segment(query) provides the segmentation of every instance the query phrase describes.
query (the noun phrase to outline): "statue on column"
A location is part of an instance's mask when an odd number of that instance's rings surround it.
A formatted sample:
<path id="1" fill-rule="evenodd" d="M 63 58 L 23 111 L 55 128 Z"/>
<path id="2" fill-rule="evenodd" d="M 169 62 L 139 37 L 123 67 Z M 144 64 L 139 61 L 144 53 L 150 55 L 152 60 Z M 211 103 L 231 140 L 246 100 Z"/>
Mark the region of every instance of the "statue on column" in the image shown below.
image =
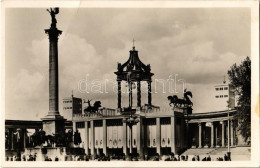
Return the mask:
<path id="1" fill-rule="evenodd" d="M 48 8 L 47 10 L 50 14 L 52 19 L 51 28 L 56 28 L 56 25 L 57 21 L 55 17 L 55 15 L 59 13 L 59 8 L 55 7 L 57 8 L 50 8 L 50 11 Z"/>

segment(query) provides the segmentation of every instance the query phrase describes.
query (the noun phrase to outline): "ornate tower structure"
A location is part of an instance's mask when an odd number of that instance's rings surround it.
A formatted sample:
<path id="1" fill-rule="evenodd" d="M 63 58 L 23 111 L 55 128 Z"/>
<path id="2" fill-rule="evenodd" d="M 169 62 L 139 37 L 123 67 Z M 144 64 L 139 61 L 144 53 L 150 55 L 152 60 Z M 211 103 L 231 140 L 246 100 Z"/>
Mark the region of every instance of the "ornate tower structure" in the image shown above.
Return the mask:
<path id="1" fill-rule="evenodd" d="M 150 64 L 146 65 L 139 60 L 138 52 L 135 48 L 134 43 L 133 46 L 132 50 L 130 50 L 130 56 L 129 58 L 124 64 L 118 63 L 118 70 L 114 73 L 117 75 L 118 91 L 118 107 L 120 110 L 121 106 L 121 83 L 122 81 L 126 81 L 128 82 L 129 96 L 129 108 L 133 107 L 132 106 L 132 85 L 136 83 L 137 85 L 137 107 L 141 107 L 141 81 L 146 81 L 148 85 L 148 106 L 152 106 L 152 94 L 151 85 L 153 73 L 151 73 L 151 69 Z"/>
<path id="2" fill-rule="evenodd" d="M 50 135 L 65 131 L 64 130 L 64 123 L 65 119 L 60 115 L 59 110 L 59 97 L 58 76 L 58 37 L 63 32 L 59 30 L 55 27 L 57 22 L 55 16 L 55 15 L 59 13 L 59 8 L 53 8 L 55 9 L 50 8 L 50 10 L 48 9 L 46 10 L 50 13 L 52 20 L 51 26 L 49 29 L 45 29 L 45 33 L 48 34 L 49 38 L 49 111 L 47 115 L 43 119 L 42 117 L 43 125 L 43 129 L 46 133 L 46 135 Z"/>

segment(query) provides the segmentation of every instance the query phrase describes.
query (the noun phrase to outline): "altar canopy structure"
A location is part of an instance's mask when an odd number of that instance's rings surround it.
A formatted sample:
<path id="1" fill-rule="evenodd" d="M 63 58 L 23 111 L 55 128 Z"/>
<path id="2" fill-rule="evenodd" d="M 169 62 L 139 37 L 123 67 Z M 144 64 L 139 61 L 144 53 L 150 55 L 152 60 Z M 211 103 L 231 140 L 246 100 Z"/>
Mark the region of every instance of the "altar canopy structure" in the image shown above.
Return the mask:
<path id="1" fill-rule="evenodd" d="M 134 44 L 132 50 L 130 50 L 130 56 L 129 58 L 124 64 L 118 63 L 117 72 L 114 73 L 117 75 L 118 91 L 118 108 L 121 108 L 121 85 L 122 81 L 124 81 L 128 82 L 129 96 L 129 107 L 132 107 L 132 85 L 137 85 L 137 107 L 141 107 L 141 81 L 146 81 L 148 86 L 148 106 L 152 106 L 152 94 L 151 85 L 153 73 L 151 73 L 151 68 L 150 64 L 146 65 L 139 59 L 138 52 L 139 51 L 135 50 Z"/>

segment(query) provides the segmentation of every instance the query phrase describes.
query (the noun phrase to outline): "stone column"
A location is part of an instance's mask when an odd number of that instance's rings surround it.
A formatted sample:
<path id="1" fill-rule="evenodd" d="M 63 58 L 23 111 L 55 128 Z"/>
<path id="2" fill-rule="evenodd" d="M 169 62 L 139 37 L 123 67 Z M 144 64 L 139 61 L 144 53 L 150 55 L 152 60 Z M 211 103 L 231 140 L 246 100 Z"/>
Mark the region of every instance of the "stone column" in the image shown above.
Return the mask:
<path id="1" fill-rule="evenodd" d="M 23 138 L 24 146 L 22 147 L 26 148 L 26 142 L 27 130 L 25 129 L 23 129 Z"/>
<path id="2" fill-rule="evenodd" d="M 11 128 L 10 131 L 11 135 L 10 133 L 11 136 L 11 150 L 14 150 L 14 132 Z"/>
<path id="3" fill-rule="evenodd" d="M 117 81 L 118 85 L 118 108 L 121 108 L 121 81 Z"/>
<path id="4" fill-rule="evenodd" d="M 234 136 L 233 123 L 234 125 L 233 120 L 231 120 L 230 129 L 231 145 L 230 144 L 231 147 L 234 146 Z"/>
<path id="5" fill-rule="evenodd" d="M 59 112 L 59 97 L 58 90 L 59 92 L 58 81 L 58 38 L 62 31 L 58 30 L 55 24 L 55 27 L 51 27 L 50 29 L 46 29 L 45 32 L 49 37 L 49 110 L 48 115 L 60 115 Z"/>
<path id="6" fill-rule="evenodd" d="M 148 81 L 148 105 L 151 106 L 152 104 L 152 94 L 151 85 L 151 81 Z"/>
<path id="7" fill-rule="evenodd" d="M 85 122 L 85 132 L 86 136 L 85 145 L 85 151 L 86 155 L 89 155 L 89 127 L 88 123 L 90 122 L 86 121 Z"/>
<path id="8" fill-rule="evenodd" d="M 222 126 L 222 147 L 225 147 L 225 126 L 224 121 L 221 122 Z"/>
<path id="9" fill-rule="evenodd" d="M 141 88 L 140 81 L 137 81 L 137 106 L 140 107 L 141 107 Z"/>
<path id="10" fill-rule="evenodd" d="M 95 156 L 95 134 L 94 129 L 95 131 L 94 126 L 94 122 L 92 119 L 90 122 L 91 132 L 90 137 L 91 135 L 91 142 L 90 147 L 91 155 L 94 156 Z"/>
<path id="11" fill-rule="evenodd" d="M 73 133 L 77 130 L 76 126 L 76 122 L 74 120 L 73 122 Z"/>
<path id="12" fill-rule="evenodd" d="M 217 142 L 218 134 L 218 126 L 216 124 L 215 131 L 215 145 L 218 146 Z"/>
<path id="13" fill-rule="evenodd" d="M 127 147 L 127 124 L 123 122 L 123 153 L 126 155 L 124 156 L 128 156 Z"/>
<path id="14" fill-rule="evenodd" d="M 214 124 L 215 123 L 211 122 L 212 126 L 211 124 L 211 148 L 214 148 Z"/>
<path id="15" fill-rule="evenodd" d="M 198 148 L 201 148 L 202 146 L 202 124 L 200 123 L 198 123 L 199 129 L 199 144 Z"/>
<path id="16" fill-rule="evenodd" d="M 175 117 L 173 117 L 175 116 L 171 117 L 171 130 L 172 128 L 171 133 L 171 152 L 175 154 L 176 153 L 175 138 Z"/>
<path id="17" fill-rule="evenodd" d="M 156 151 L 160 156 L 161 154 L 161 129 L 160 118 L 156 118 Z"/>
<path id="18" fill-rule="evenodd" d="M 103 152 L 107 157 L 107 132 L 106 119 L 103 119 L 103 141 L 102 139 L 103 143 Z"/>
<path id="19" fill-rule="evenodd" d="M 139 153 L 139 155 L 142 159 L 143 157 L 143 151 L 144 137 L 143 128 L 142 130 L 143 126 L 142 120 L 143 119 L 139 118 L 139 122 L 137 124 L 137 153 Z"/>

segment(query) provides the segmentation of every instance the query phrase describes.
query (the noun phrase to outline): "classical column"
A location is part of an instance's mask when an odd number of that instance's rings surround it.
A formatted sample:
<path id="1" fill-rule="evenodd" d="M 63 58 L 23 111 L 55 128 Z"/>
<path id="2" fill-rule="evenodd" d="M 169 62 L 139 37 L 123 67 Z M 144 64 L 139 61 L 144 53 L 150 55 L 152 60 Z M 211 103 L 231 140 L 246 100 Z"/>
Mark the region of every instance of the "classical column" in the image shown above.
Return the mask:
<path id="1" fill-rule="evenodd" d="M 127 125 L 124 121 L 123 123 L 123 152 L 125 155 L 126 157 L 128 155 L 127 148 Z"/>
<path id="2" fill-rule="evenodd" d="M 156 151 L 160 156 L 161 154 L 161 129 L 160 118 L 156 118 Z"/>
<path id="3" fill-rule="evenodd" d="M 151 85 L 151 81 L 148 81 L 148 105 L 151 106 L 152 104 L 152 96 Z"/>
<path id="4" fill-rule="evenodd" d="M 22 147 L 26 148 L 26 142 L 27 130 L 25 129 L 23 129 L 23 138 L 24 146 Z"/>
<path id="5" fill-rule="evenodd" d="M 173 117 L 175 116 L 171 117 L 171 130 L 172 128 L 171 133 L 171 152 L 175 154 L 176 153 L 175 140 L 175 117 Z"/>
<path id="6" fill-rule="evenodd" d="M 10 130 L 11 134 L 11 150 L 14 150 L 14 132 L 11 128 Z"/>
<path id="7" fill-rule="evenodd" d="M 89 124 L 88 123 L 90 122 L 86 121 L 85 122 L 85 131 L 86 137 L 85 144 L 84 148 L 85 146 L 85 151 L 86 155 L 89 155 Z"/>
<path id="8" fill-rule="evenodd" d="M 218 126 L 216 124 L 215 131 L 215 145 L 217 146 L 218 145 L 217 141 L 218 135 Z"/>
<path id="9" fill-rule="evenodd" d="M 121 81 L 117 81 L 118 85 L 118 108 L 121 108 Z"/>
<path id="10" fill-rule="evenodd" d="M 75 132 L 77 128 L 76 127 L 76 123 L 77 122 L 73 121 L 73 132 Z"/>
<path id="11" fill-rule="evenodd" d="M 233 120 L 231 120 L 230 129 L 231 145 L 230 144 L 231 147 L 234 146 L 234 135 L 233 124 L 234 126 Z"/>
<path id="12" fill-rule="evenodd" d="M 143 127 L 142 119 L 140 118 L 139 117 L 139 122 L 137 124 L 137 153 L 139 153 L 139 155 L 142 159 L 143 157 L 143 149 L 144 139 L 144 135 L 142 127 Z"/>
<path id="13" fill-rule="evenodd" d="M 60 132 L 64 132 L 65 128 L 64 125 L 65 119 L 60 115 L 59 110 L 59 89 L 58 62 L 58 37 L 61 35 L 62 31 L 58 30 L 56 26 L 57 20 L 56 22 L 55 15 L 59 13 L 59 8 L 50 8 L 50 10 L 48 9 L 52 19 L 52 23 L 50 28 L 49 29 L 45 29 L 45 33 L 48 35 L 49 39 L 49 110 L 47 115 L 46 117 L 40 119 L 43 121 L 43 130 L 45 131 L 46 135 L 52 135 Z"/>
<path id="14" fill-rule="evenodd" d="M 107 132 L 106 119 L 103 119 L 103 141 L 102 139 L 103 143 L 103 152 L 107 157 Z"/>
<path id="15" fill-rule="evenodd" d="M 186 142 L 186 148 L 189 148 L 190 141 L 188 140 L 190 139 L 189 134 L 189 125 L 188 120 L 185 121 L 186 127 L 186 138 L 185 136 Z"/>
<path id="16" fill-rule="evenodd" d="M 50 29 L 46 29 L 45 32 L 49 37 L 49 110 L 48 115 L 59 115 L 59 105 L 58 100 L 59 102 L 59 97 L 58 90 L 59 92 L 58 81 L 58 38 L 62 31 L 61 31 L 56 28 L 56 24 L 54 25 L 52 25 Z"/>
<path id="17" fill-rule="evenodd" d="M 202 124 L 200 123 L 198 123 L 199 129 L 199 146 L 197 147 L 201 148 L 202 146 Z"/>
<path id="18" fill-rule="evenodd" d="M 90 147 L 91 155 L 94 156 L 95 156 L 95 134 L 94 129 L 95 131 L 94 126 L 94 120 L 91 120 L 90 122 L 91 132 L 90 137 L 91 135 L 91 142 Z"/>
<path id="19" fill-rule="evenodd" d="M 224 121 L 221 121 L 222 127 L 222 147 L 225 147 L 225 126 Z"/>
<path id="20" fill-rule="evenodd" d="M 212 126 L 211 124 L 211 148 L 215 147 L 214 146 L 214 124 L 215 123 L 211 122 Z"/>
<path id="21" fill-rule="evenodd" d="M 137 81 L 137 106 L 140 107 L 141 107 L 141 88 L 140 81 Z"/>

